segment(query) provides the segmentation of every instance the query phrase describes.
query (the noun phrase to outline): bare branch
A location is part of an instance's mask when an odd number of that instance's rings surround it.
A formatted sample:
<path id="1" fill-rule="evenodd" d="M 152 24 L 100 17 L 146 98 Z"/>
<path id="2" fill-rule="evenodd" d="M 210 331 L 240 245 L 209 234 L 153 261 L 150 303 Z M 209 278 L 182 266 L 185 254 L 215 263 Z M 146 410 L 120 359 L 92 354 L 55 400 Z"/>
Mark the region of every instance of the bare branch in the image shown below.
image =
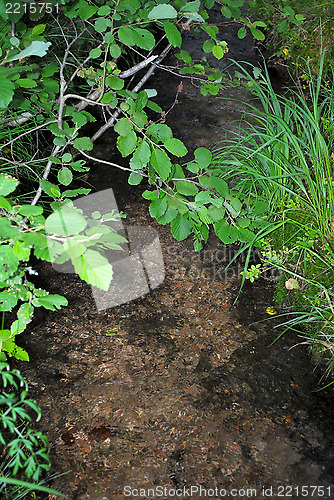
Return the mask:
<path id="1" fill-rule="evenodd" d="M 17 140 L 25 136 L 26 135 L 30 134 L 51 124 L 57 122 L 57 120 L 52 120 L 38 126 L 23 133 L 17 136 L 11 140 L 4 144 L 0 147 L 0 151 L 7 146 L 12 144 Z"/>
<path id="2" fill-rule="evenodd" d="M 151 66 L 146 73 L 132 90 L 134 92 L 138 92 L 141 88 L 153 74 L 156 68 L 168 54 L 172 48 L 172 44 L 168 44 L 158 57 L 153 61 Z M 117 110 L 111 117 L 106 124 L 101 127 L 94 135 L 91 140 L 93 142 L 97 139 L 107 130 L 112 127 L 115 121 L 120 114 L 120 110 Z M 191 19 L 187 19 L 189 20 L 184 24 L 187 25 L 191 24 Z"/>
<path id="3" fill-rule="evenodd" d="M 89 155 L 82 150 L 78 151 L 85 157 L 90 160 L 99 163 L 105 164 L 110 166 L 115 167 L 124 171 L 127 171 L 137 173 L 143 176 L 148 178 L 150 176 L 149 175 L 137 170 L 134 170 L 130 168 L 111 162 L 94 157 Z"/>
<path id="4" fill-rule="evenodd" d="M 52 160 L 49 160 L 46 166 L 42 179 L 45 180 L 48 178 L 53 162 Z M 42 189 L 40 185 L 38 189 L 35 196 L 31 203 L 31 205 L 36 205 L 42 193 Z M 57 146 L 56 146 L 52 152 L 52 156 L 56 156 L 62 148 L 63 147 Z"/>
<path id="5" fill-rule="evenodd" d="M 33 117 L 34 115 L 29 112 L 24 112 L 18 117 L 14 119 L 12 119 L 6 122 L 7 121 L 3 121 L 2 123 L 3 127 L 5 125 L 11 127 L 15 127 L 15 126 L 23 124 Z"/>

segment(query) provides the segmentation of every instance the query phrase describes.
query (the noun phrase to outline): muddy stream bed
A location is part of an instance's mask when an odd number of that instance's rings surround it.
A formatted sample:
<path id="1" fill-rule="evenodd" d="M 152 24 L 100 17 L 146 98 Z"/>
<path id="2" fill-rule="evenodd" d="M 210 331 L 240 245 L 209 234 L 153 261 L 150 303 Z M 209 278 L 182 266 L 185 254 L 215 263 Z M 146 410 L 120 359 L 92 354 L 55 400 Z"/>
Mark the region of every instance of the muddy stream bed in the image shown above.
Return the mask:
<path id="1" fill-rule="evenodd" d="M 267 281 L 246 285 L 237 303 L 232 305 L 241 281 L 235 272 L 223 273 L 223 267 L 232 253 L 212 234 L 204 251 L 195 254 L 191 241 L 176 242 L 171 235 L 169 227 L 159 226 L 149 215 L 147 202 L 142 199 L 137 189 L 128 185 L 126 176 L 107 167 L 93 166 L 89 180 L 97 190 L 113 188 L 119 208 L 126 212 L 125 226 L 138 226 L 158 231 L 164 262 L 165 280 L 149 294 L 113 308 L 97 311 L 90 287 L 73 274 L 61 274 L 45 263 L 40 270 L 40 286 L 67 297 L 70 305 L 59 312 L 51 312 L 38 318 L 23 339 L 32 361 L 21 368 L 44 414 L 39 427 L 47 434 L 51 445 L 52 473 L 67 473 L 52 481 L 52 486 L 75 500 L 106 500 L 130 498 L 218 498 L 299 498 L 334 498 L 333 392 L 331 388 L 316 393 L 320 373 L 315 371 L 303 345 L 292 348 L 302 340 L 290 333 L 272 345 L 277 333 L 272 322 L 254 323 L 267 317 L 266 308 L 272 304 L 273 289 Z M 209 96 L 203 99 L 196 87 L 183 79 L 183 90 L 178 98 L 179 103 L 167 114 L 166 122 L 189 147 L 208 146 L 223 138 L 243 110 L 243 105 L 234 103 L 232 98 L 250 99 L 246 93 L 229 87 L 223 93 L 232 100 L 224 101 Z M 159 72 L 147 86 L 157 88 L 160 101 L 167 112 L 173 102 L 180 79 L 170 74 Z M 236 41 L 233 29 L 228 26 L 225 38 L 230 42 L 230 55 L 239 60 L 256 60 L 250 40 Z M 92 152 L 102 158 L 111 159 L 114 152 L 113 139 L 104 136 Z M 194 38 L 189 35 L 184 46 L 193 53 L 198 49 Z"/>

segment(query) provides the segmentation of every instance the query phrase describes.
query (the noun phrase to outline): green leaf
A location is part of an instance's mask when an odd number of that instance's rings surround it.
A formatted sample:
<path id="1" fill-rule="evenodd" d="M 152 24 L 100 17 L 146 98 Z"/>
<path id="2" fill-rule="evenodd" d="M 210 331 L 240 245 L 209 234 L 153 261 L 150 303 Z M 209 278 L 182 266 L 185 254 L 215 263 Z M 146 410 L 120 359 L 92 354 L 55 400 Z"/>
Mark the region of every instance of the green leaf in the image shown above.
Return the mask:
<path id="1" fill-rule="evenodd" d="M 63 197 L 68 198 L 77 197 L 75 196 L 81 195 L 85 195 L 89 194 L 91 190 L 86 188 L 78 188 L 80 189 L 71 190 L 67 190 L 63 192 Z"/>
<path id="2" fill-rule="evenodd" d="M 29 356 L 27 352 L 27 351 L 20 347 L 16 345 L 15 347 L 14 356 L 17 359 L 23 361 L 29 361 Z"/>
<path id="3" fill-rule="evenodd" d="M 41 206 L 23 205 L 19 208 L 18 212 L 21 214 L 21 215 L 29 217 L 30 216 L 38 216 L 42 214 L 43 213 L 43 209 Z"/>
<path id="4" fill-rule="evenodd" d="M 56 137 L 53 139 L 53 143 L 54 145 L 62 147 L 66 145 L 66 139 L 63 137 Z"/>
<path id="5" fill-rule="evenodd" d="M 34 35 L 38 35 L 42 34 L 45 30 L 46 26 L 45 24 L 39 24 L 35 26 L 34 26 L 32 30 L 32 34 Z"/>
<path id="6" fill-rule="evenodd" d="M 50 64 L 45 65 L 42 70 L 42 76 L 47 78 L 52 76 L 57 72 L 59 71 L 59 67 L 58 65 L 54 63 L 50 63 Z"/>
<path id="7" fill-rule="evenodd" d="M 12 101 L 14 93 L 14 83 L 7 79 L 0 79 L 0 109 L 6 109 L 10 102 Z"/>
<path id="8" fill-rule="evenodd" d="M 135 149 L 137 144 L 137 136 L 135 132 L 131 131 L 124 136 L 119 136 L 117 140 L 117 147 L 123 157 L 125 157 L 132 153 Z"/>
<path id="9" fill-rule="evenodd" d="M 126 45 L 131 47 L 135 45 L 136 43 L 136 37 L 134 29 L 130 27 L 125 26 L 121 26 L 118 31 L 118 37 L 120 42 Z"/>
<path id="10" fill-rule="evenodd" d="M 240 39 L 244 39 L 246 37 L 247 33 L 246 27 L 243 27 L 238 30 L 238 38 Z"/>
<path id="11" fill-rule="evenodd" d="M 214 222 L 212 218 L 208 215 L 208 210 L 206 207 L 202 207 L 198 212 L 198 213 L 200 220 L 206 224 L 210 224 Z"/>
<path id="12" fill-rule="evenodd" d="M 189 212 L 189 209 L 185 202 L 187 200 L 178 195 L 178 197 L 173 197 L 169 196 L 168 199 L 168 205 L 172 208 L 176 210 L 181 214 L 185 214 L 185 213 Z"/>
<path id="13" fill-rule="evenodd" d="M 222 204 L 225 206 L 232 216 L 232 217 L 236 217 L 240 214 L 242 206 L 242 205 L 241 201 L 237 198 L 233 197 L 229 197 L 228 201 L 226 201 Z"/>
<path id="14" fill-rule="evenodd" d="M 31 56 L 35 56 L 42 57 L 46 55 L 47 51 L 51 44 L 51 42 L 35 41 L 33 41 L 29 46 L 18 54 L 14 56 L 8 58 L 6 62 L 10 62 L 24 58 L 30 57 Z"/>
<path id="15" fill-rule="evenodd" d="M 170 127 L 165 124 L 151 124 L 147 129 L 147 133 L 155 137 L 163 142 L 165 142 L 167 139 L 172 138 L 172 131 Z"/>
<path id="16" fill-rule="evenodd" d="M 6 196 L 15 190 L 15 189 L 19 183 L 19 181 L 13 177 L 8 174 L 2 173 L 0 173 L 0 195 L 5 196 Z"/>
<path id="17" fill-rule="evenodd" d="M 115 132 L 122 136 L 126 136 L 128 134 L 133 130 L 133 126 L 129 119 L 125 117 L 123 117 L 115 124 L 114 128 Z"/>
<path id="18" fill-rule="evenodd" d="M 95 59 L 101 56 L 102 52 L 103 51 L 99 48 L 95 48 L 91 50 L 90 49 L 89 56 L 93 59 Z"/>
<path id="19" fill-rule="evenodd" d="M 17 315 L 18 319 L 11 324 L 11 332 L 12 336 L 14 336 L 23 332 L 28 324 L 30 323 L 33 317 L 34 307 L 29 303 L 23 303 L 18 310 Z M 26 300 L 30 300 L 30 296 L 24 299 Z M 29 292 L 30 294 L 31 296 L 31 292 Z"/>
<path id="20" fill-rule="evenodd" d="M 215 222 L 217 222 L 223 219 L 225 215 L 225 209 L 223 208 L 217 208 L 213 207 L 209 208 L 208 207 L 207 213 L 210 218 Z"/>
<path id="21" fill-rule="evenodd" d="M 205 41 L 203 45 L 203 50 L 205 53 L 209 53 L 212 52 L 213 47 L 216 45 L 214 40 L 210 39 L 209 39 Z"/>
<path id="22" fill-rule="evenodd" d="M 90 138 L 88 137 L 79 137 L 81 138 L 76 138 L 73 143 L 74 148 L 78 149 L 79 150 L 86 150 L 91 151 L 93 148 L 93 144 Z"/>
<path id="23" fill-rule="evenodd" d="M 287 19 L 284 19 L 279 25 L 277 29 L 278 33 L 282 33 L 287 29 L 289 28 L 289 23 Z"/>
<path id="24" fill-rule="evenodd" d="M 172 169 L 172 165 L 170 160 L 167 154 L 163 151 L 157 148 L 154 148 L 154 149 L 151 156 L 150 162 L 152 166 L 159 175 L 163 180 L 167 180 L 170 175 Z"/>
<path id="25" fill-rule="evenodd" d="M 229 7 L 224 5 L 224 6 L 221 7 L 221 11 L 224 16 L 228 18 L 231 18 L 232 17 L 232 13 Z"/>
<path id="26" fill-rule="evenodd" d="M 45 180 L 41 180 L 40 183 L 40 185 L 43 191 L 51 197 L 55 198 L 59 198 L 61 195 L 61 193 L 57 185 L 53 184 L 50 182 Z"/>
<path id="27" fill-rule="evenodd" d="M 4 208 L 7 212 L 10 212 L 11 208 L 11 205 L 7 199 L 2 196 L 0 196 L 0 208 Z"/>
<path id="28" fill-rule="evenodd" d="M 291 6 L 285 6 L 283 10 L 285 14 L 289 17 L 293 18 L 295 13 Z"/>
<path id="29" fill-rule="evenodd" d="M 11 337 L 11 332 L 10 330 L 2 329 L 4 330 L 0 330 L 0 340 L 1 342 L 7 340 Z M 0 294 L 1 296 L 1 292 Z"/>
<path id="30" fill-rule="evenodd" d="M 186 181 L 175 181 L 174 183 L 178 192 L 186 196 L 195 196 L 198 192 L 198 187 L 194 184 L 192 182 Z"/>
<path id="31" fill-rule="evenodd" d="M 265 39 L 265 35 L 258 29 L 254 27 L 251 27 L 251 32 L 255 39 L 262 41 Z"/>
<path id="32" fill-rule="evenodd" d="M 187 154 L 188 150 L 187 149 L 181 140 L 174 138 L 168 138 L 164 143 L 164 145 L 168 151 L 172 154 L 176 156 L 181 157 Z"/>
<path id="33" fill-rule="evenodd" d="M 196 149 L 194 153 L 196 162 L 203 168 L 205 168 L 209 166 L 212 160 L 212 155 L 211 151 L 206 148 L 202 147 Z"/>
<path id="34" fill-rule="evenodd" d="M 161 217 L 157 218 L 158 222 L 163 225 L 171 223 L 172 221 L 178 214 L 177 210 L 170 207 L 168 207 L 166 211 Z"/>
<path id="35" fill-rule="evenodd" d="M 240 218 L 239 220 L 238 218 L 237 224 L 238 222 L 238 227 L 242 228 L 243 229 L 248 227 L 251 221 L 249 218 Z"/>
<path id="36" fill-rule="evenodd" d="M 15 81 L 16 85 L 21 87 L 24 88 L 33 88 L 37 86 L 37 83 L 33 80 L 29 78 L 21 78 Z"/>
<path id="37" fill-rule="evenodd" d="M 19 47 L 20 43 L 20 41 L 17 37 L 13 36 L 9 39 L 11 45 L 16 48 Z"/>
<path id="38" fill-rule="evenodd" d="M 185 179 L 185 174 L 183 169 L 179 164 L 175 164 L 174 163 L 173 168 L 174 166 L 172 175 L 174 179 Z"/>
<path id="39" fill-rule="evenodd" d="M 98 7 L 91 5 L 87 2 L 84 0 L 80 0 L 78 3 L 74 2 L 74 7 L 73 7 L 68 11 L 66 15 L 71 18 L 79 16 L 82 20 L 87 20 L 91 17 L 98 11 Z"/>
<path id="40" fill-rule="evenodd" d="M 103 16 L 108 16 L 111 12 L 111 7 L 110 7 L 106 5 L 102 6 L 101 6 L 98 11 L 98 15 Z"/>
<path id="41" fill-rule="evenodd" d="M 146 167 L 147 163 L 148 163 L 151 156 L 151 150 L 147 142 L 146 141 L 142 141 L 142 142 L 137 148 L 132 157 L 130 161 L 130 167 L 134 170 L 141 170 Z"/>
<path id="42" fill-rule="evenodd" d="M 254 205 L 254 215 L 262 214 L 268 211 L 269 209 L 269 205 L 266 201 L 258 200 L 257 200 Z"/>
<path id="43" fill-rule="evenodd" d="M 188 162 L 186 166 L 187 170 L 188 170 L 193 173 L 198 173 L 200 169 L 200 165 L 198 163 L 192 162 Z"/>
<path id="44" fill-rule="evenodd" d="M 190 65 L 194 64 L 193 63 L 192 59 L 188 51 L 182 49 L 179 54 L 176 54 L 176 57 L 179 59 L 183 60 L 186 64 Z"/>
<path id="45" fill-rule="evenodd" d="M 300 22 L 305 20 L 307 18 L 302 14 L 296 14 L 295 16 L 296 20 Z"/>
<path id="46" fill-rule="evenodd" d="M 175 19 L 177 16 L 177 12 L 174 7 L 168 4 L 160 4 L 156 6 L 149 12 L 148 17 L 148 19 L 152 20 L 153 19 Z"/>
<path id="47" fill-rule="evenodd" d="M 212 198 L 210 193 L 207 191 L 200 191 L 195 197 L 195 203 L 199 204 L 199 205 L 211 203 L 212 202 Z"/>
<path id="48" fill-rule="evenodd" d="M 162 197 L 161 195 L 161 197 L 153 200 L 150 205 L 149 210 L 151 217 L 156 218 L 158 218 L 162 216 L 166 212 L 168 205 L 167 197 L 166 196 Z"/>
<path id="49" fill-rule="evenodd" d="M 19 260 L 14 256 L 12 248 L 8 245 L 0 245 L 0 282 L 4 281 L 14 273 L 17 269 L 19 264 Z"/>
<path id="50" fill-rule="evenodd" d="M 103 17 L 100 17 L 96 19 L 95 24 L 95 28 L 96 32 L 100 33 L 104 32 L 108 28 L 108 24 L 107 20 Z M 104 6 L 107 7 L 109 6 Z"/>
<path id="51" fill-rule="evenodd" d="M 11 289 L 5 290 L 1 292 L 0 293 L 0 311 L 4 312 L 6 311 L 10 311 L 17 305 L 19 298 L 18 294 L 14 291 L 16 290 L 12 288 Z"/>
<path id="52" fill-rule="evenodd" d="M 202 95 L 206 96 L 207 94 L 216 95 L 218 94 L 219 90 L 219 85 L 214 84 L 205 83 L 203 83 L 200 91 Z"/>
<path id="53" fill-rule="evenodd" d="M 139 112 L 143 110 L 143 109 L 146 105 L 148 101 L 148 95 L 146 91 L 141 91 L 138 95 L 136 99 L 136 111 Z"/>
<path id="54" fill-rule="evenodd" d="M 67 163 L 69 163 L 72 159 L 72 154 L 70 153 L 64 153 L 62 156 L 62 162 Z"/>
<path id="55" fill-rule="evenodd" d="M 143 175 L 140 174 L 135 172 L 132 172 L 129 177 L 128 179 L 128 183 L 131 185 L 139 185 L 143 178 Z"/>
<path id="56" fill-rule="evenodd" d="M 255 26 L 260 27 L 267 28 L 267 24 L 265 22 L 261 21 L 255 21 L 254 24 Z"/>
<path id="57" fill-rule="evenodd" d="M 215 45 L 212 49 L 212 54 L 219 60 L 223 57 L 227 49 L 220 45 Z"/>
<path id="58" fill-rule="evenodd" d="M 103 104 L 109 104 L 109 107 L 113 108 L 117 106 L 118 101 L 114 93 L 115 92 L 108 92 L 104 94 L 100 102 Z"/>
<path id="59" fill-rule="evenodd" d="M 86 228 L 87 224 L 85 218 L 81 215 L 80 211 L 76 209 L 69 206 L 66 206 L 61 209 L 56 211 L 47 218 L 45 222 L 45 228 L 46 232 L 52 234 L 56 234 L 60 236 L 66 236 L 75 235 L 80 233 Z"/>
<path id="60" fill-rule="evenodd" d="M 110 56 L 116 59 L 118 59 L 120 57 L 121 53 L 121 48 L 116 44 L 111 44 L 109 48 Z"/>
<path id="61" fill-rule="evenodd" d="M 50 294 L 40 297 L 36 297 L 32 302 L 33 306 L 38 307 L 43 307 L 46 309 L 54 311 L 61 308 L 63 306 L 67 306 L 68 302 L 66 298 L 60 295 L 56 294 Z"/>
<path id="62" fill-rule="evenodd" d="M 172 220 L 171 225 L 171 230 L 172 234 L 175 238 L 177 241 L 181 241 L 187 238 L 190 234 L 192 230 L 192 225 L 189 221 L 189 220 L 184 217 L 180 214 L 179 214 Z"/>
<path id="63" fill-rule="evenodd" d="M 210 178 L 210 183 L 213 188 L 220 194 L 225 197 L 228 195 L 228 186 L 226 182 L 222 179 L 218 177 L 212 176 Z"/>
<path id="64" fill-rule="evenodd" d="M 166 20 L 164 21 L 163 22 L 163 27 L 165 31 L 165 33 L 169 43 L 174 47 L 181 47 L 182 39 L 181 35 L 178 29 L 172 22 Z"/>
<path id="65" fill-rule="evenodd" d="M 106 291 L 108 290 L 113 277 L 113 268 L 106 258 L 98 252 L 94 250 L 88 249 L 82 256 L 72 260 L 76 273 L 89 284 L 96 286 Z"/>
<path id="66" fill-rule="evenodd" d="M 109 75 L 105 80 L 105 84 L 111 88 L 115 90 L 119 90 L 123 89 L 124 85 L 124 80 L 114 75 Z"/>
<path id="67" fill-rule="evenodd" d="M 8 352 L 8 353 L 10 356 L 14 355 L 15 348 L 17 347 L 14 341 L 10 339 L 8 340 L 3 342 L 2 345 L 2 350 Z"/>
<path id="68" fill-rule="evenodd" d="M 155 39 L 152 33 L 149 31 L 145 29 L 137 28 L 138 27 L 134 28 L 135 34 L 135 41 L 136 45 L 144 50 L 150 51 L 155 45 Z"/>
<path id="69" fill-rule="evenodd" d="M 219 31 L 219 27 L 214 25 L 209 25 L 204 27 L 203 26 L 204 31 L 213 39 L 216 40 L 216 37 Z"/>
<path id="70" fill-rule="evenodd" d="M 62 167 L 62 168 L 58 173 L 57 177 L 59 182 L 63 185 L 67 186 L 72 182 L 73 178 L 73 177 L 72 173 L 70 169 L 66 167 Z"/>
<path id="71" fill-rule="evenodd" d="M 142 193 L 142 197 L 145 199 L 149 199 L 152 200 L 157 199 L 159 198 L 159 194 L 158 190 L 151 191 L 147 190 L 146 190 Z"/>
<path id="72" fill-rule="evenodd" d="M 214 225 L 215 231 L 217 235 L 222 242 L 226 244 L 231 244 L 237 241 L 238 239 L 238 229 L 231 225 L 230 225 L 225 221 L 222 221 L 218 222 Z"/>

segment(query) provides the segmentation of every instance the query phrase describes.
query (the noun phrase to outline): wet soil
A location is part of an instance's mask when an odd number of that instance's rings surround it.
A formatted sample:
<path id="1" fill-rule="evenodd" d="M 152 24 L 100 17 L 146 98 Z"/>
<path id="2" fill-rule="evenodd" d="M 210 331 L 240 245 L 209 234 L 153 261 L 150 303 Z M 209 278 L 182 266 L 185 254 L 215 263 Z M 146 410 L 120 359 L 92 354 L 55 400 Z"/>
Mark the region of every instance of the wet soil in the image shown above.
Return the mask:
<path id="1" fill-rule="evenodd" d="M 233 498 L 246 498 L 245 490 L 253 488 L 252 498 L 301 498 L 301 487 L 319 486 L 325 489 L 304 490 L 303 498 L 332 498 L 334 470 L 333 453 L 333 389 L 318 392 L 318 375 L 298 337 L 291 332 L 273 344 L 276 337 L 275 322 L 254 323 L 267 317 L 265 310 L 272 302 L 273 289 L 268 281 L 246 286 L 237 302 L 233 304 L 240 285 L 238 269 L 222 271 L 233 249 L 224 247 L 213 234 L 204 252 L 194 253 L 191 241 L 177 242 L 171 236 L 169 227 L 159 226 L 149 217 L 147 203 L 120 172 L 95 166 L 89 179 L 97 190 L 113 187 L 119 205 L 127 214 L 124 224 L 158 230 L 166 274 L 164 281 L 150 293 L 131 302 L 98 312 L 90 288 L 75 275 L 58 273 L 47 264 L 40 267 L 40 285 L 67 297 L 70 305 L 60 312 L 51 312 L 39 317 L 23 340 L 32 360 L 21 369 L 44 413 L 40 426 L 50 439 L 53 473 L 67 473 L 52 481 L 52 486 L 75 500 L 105 500 L 131 498 L 172 498 L 179 489 L 178 498 L 200 498 L 198 490 L 188 491 L 191 486 L 210 489 L 210 498 L 223 498 L 214 489 L 229 492 L 242 489 Z M 167 122 L 186 143 L 194 147 L 211 144 L 223 136 L 233 116 L 241 116 L 242 106 L 236 111 L 231 102 L 224 103 L 226 113 L 211 96 L 204 102 L 191 82 L 186 82 L 178 103 L 167 116 Z M 151 85 L 159 89 L 168 110 L 180 80 L 171 76 L 168 82 L 160 74 Z M 93 153 L 109 158 L 113 151 L 109 137 L 104 137 Z M 228 89 L 232 98 L 236 96 L 236 89 Z M 153 488 L 167 488 L 163 493 Z"/>

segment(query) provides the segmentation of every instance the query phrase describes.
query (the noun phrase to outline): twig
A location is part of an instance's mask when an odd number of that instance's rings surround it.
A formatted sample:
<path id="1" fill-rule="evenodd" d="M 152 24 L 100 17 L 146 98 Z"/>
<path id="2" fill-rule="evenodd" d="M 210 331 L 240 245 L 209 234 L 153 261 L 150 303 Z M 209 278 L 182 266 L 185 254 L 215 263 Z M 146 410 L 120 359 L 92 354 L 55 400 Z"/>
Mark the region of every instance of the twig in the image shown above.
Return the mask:
<path id="1" fill-rule="evenodd" d="M 137 170 L 134 170 L 130 168 L 111 162 L 94 157 L 89 155 L 82 150 L 78 151 L 88 159 L 95 162 L 105 164 L 110 166 L 115 167 L 124 171 L 127 171 L 137 173 L 145 177 L 149 178 L 149 175 Z"/>
<path id="2" fill-rule="evenodd" d="M 43 124 L 38 126 L 33 129 L 31 129 L 17 136 L 0 147 L 0 151 L 7 146 L 14 143 L 17 140 L 25 136 L 26 135 L 36 131 L 37 130 L 45 127 L 53 123 L 57 122 L 57 120 L 51 120 L 51 121 L 44 123 Z"/>
<path id="3" fill-rule="evenodd" d="M 132 90 L 132 92 L 138 92 L 140 89 L 147 81 L 153 74 L 156 68 L 168 54 L 172 48 L 172 44 L 168 44 L 158 57 L 153 61 L 151 66 L 147 72 Z M 120 114 L 120 110 L 117 110 L 111 117 L 106 124 L 101 127 L 94 135 L 91 140 L 93 142 L 97 139 L 107 130 L 112 127 L 115 121 Z M 191 19 L 188 19 L 184 26 L 187 26 L 191 24 Z"/>
<path id="4" fill-rule="evenodd" d="M 49 160 L 47 164 L 42 178 L 43 180 L 47 180 L 48 177 L 52 166 L 54 161 L 50 160 Z M 31 203 L 32 206 L 37 204 L 38 201 L 42 193 L 42 189 L 40 185 L 33 200 Z M 56 146 L 52 152 L 52 156 L 56 156 L 62 148 L 61 146 Z"/>

